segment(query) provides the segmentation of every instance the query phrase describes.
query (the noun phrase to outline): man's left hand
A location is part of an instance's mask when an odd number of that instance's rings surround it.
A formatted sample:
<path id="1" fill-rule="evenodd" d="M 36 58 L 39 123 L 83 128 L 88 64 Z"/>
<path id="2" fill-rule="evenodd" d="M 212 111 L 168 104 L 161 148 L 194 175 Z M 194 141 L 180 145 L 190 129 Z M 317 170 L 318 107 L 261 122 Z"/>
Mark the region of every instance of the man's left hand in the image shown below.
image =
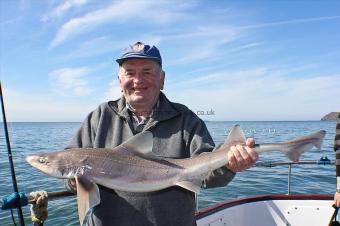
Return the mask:
<path id="1" fill-rule="evenodd" d="M 334 196 L 334 202 L 336 203 L 333 203 L 337 206 L 335 207 L 340 207 L 340 193 L 338 192 L 336 192 Z"/>
<path id="2" fill-rule="evenodd" d="M 258 160 L 258 156 L 257 152 L 253 149 L 255 142 L 253 138 L 248 138 L 246 141 L 246 146 L 240 145 L 233 146 L 231 147 L 229 152 L 228 153 L 228 162 L 226 167 L 228 168 L 235 173 L 238 172 L 243 171 L 249 168 Z"/>

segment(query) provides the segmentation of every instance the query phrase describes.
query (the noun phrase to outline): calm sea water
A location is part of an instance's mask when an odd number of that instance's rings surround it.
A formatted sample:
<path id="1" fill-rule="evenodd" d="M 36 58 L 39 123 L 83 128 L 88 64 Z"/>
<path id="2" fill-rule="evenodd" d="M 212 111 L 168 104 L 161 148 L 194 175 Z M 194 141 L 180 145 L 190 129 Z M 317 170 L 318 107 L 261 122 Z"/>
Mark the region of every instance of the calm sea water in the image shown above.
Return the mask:
<path id="1" fill-rule="evenodd" d="M 63 185 L 60 180 L 48 177 L 35 170 L 25 162 L 25 155 L 32 153 L 63 149 L 79 127 L 80 123 L 9 123 L 9 132 L 14 158 L 19 190 L 27 193 L 38 190 L 53 191 L 64 190 Z M 282 141 L 323 129 L 327 131 L 327 133 L 322 150 L 313 150 L 303 154 L 301 160 L 318 160 L 322 155 L 334 160 L 334 152 L 332 148 L 335 131 L 335 122 L 304 121 L 304 122 L 206 122 L 216 144 L 222 142 L 227 136 L 229 128 L 235 123 L 239 123 L 245 131 L 247 136 L 254 137 L 257 143 Z M 238 174 L 228 186 L 219 188 L 204 190 L 199 196 L 199 208 L 203 208 L 215 203 L 228 199 L 265 194 L 281 194 L 287 192 L 287 174 L 288 168 L 284 166 L 269 168 L 254 167 L 244 172 Z M 292 170 L 292 189 L 293 193 L 333 194 L 335 190 L 335 166 L 302 165 L 304 166 L 294 166 Z M 44 225 L 79 225 L 75 198 L 71 197 L 49 202 L 49 218 Z M 13 192 L 4 134 L 1 123 L 0 134 L 0 198 Z M 261 156 L 259 161 L 287 161 L 281 153 L 271 153 Z M 0 226 L 13 225 L 10 215 L 10 211 L 0 211 Z M 23 208 L 27 225 L 31 225 L 28 206 Z"/>

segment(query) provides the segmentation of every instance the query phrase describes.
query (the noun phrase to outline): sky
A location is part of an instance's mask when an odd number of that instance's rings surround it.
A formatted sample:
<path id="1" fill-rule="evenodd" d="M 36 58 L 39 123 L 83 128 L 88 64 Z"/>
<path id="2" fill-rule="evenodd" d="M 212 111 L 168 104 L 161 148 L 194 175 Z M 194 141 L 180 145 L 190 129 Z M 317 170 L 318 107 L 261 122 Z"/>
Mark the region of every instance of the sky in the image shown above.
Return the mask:
<path id="1" fill-rule="evenodd" d="M 47 0 L 0 0 L 0 75 L 3 88 L 8 121 L 50 122 L 80 122 L 101 103 L 110 100 L 116 100 L 121 96 L 117 74 L 118 67 L 115 60 L 130 45 L 138 41 L 157 46 L 160 50 L 163 60 L 163 69 L 166 73 L 164 92 L 171 101 L 184 104 L 204 120 L 252 121 L 291 120 L 318 120 L 328 112 L 340 111 L 340 1 L 333 0 L 323 1 L 251 1 L 181 1 L 137 0 L 133 1 Z"/>

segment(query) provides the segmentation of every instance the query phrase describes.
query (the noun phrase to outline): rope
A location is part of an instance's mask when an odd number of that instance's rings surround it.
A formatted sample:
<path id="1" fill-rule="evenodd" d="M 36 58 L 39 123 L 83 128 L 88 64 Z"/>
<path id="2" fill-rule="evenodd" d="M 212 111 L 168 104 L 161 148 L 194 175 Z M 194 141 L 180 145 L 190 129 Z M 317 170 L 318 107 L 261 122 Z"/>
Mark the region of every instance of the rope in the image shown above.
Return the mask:
<path id="1" fill-rule="evenodd" d="M 31 213 L 31 219 L 33 223 L 34 226 L 42 226 L 45 220 L 47 219 L 48 215 L 47 206 L 48 208 L 48 195 L 46 191 L 39 191 L 35 192 L 31 192 L 29 195 L 29 202 L 32 204 L 30 209 Z"/>

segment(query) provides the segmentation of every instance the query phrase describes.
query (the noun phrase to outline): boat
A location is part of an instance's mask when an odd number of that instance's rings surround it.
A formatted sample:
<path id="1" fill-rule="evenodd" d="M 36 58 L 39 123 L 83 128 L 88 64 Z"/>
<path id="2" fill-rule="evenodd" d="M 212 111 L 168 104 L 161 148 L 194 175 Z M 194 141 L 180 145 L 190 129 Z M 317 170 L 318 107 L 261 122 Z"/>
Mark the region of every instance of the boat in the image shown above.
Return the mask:
<path id="1" fill-rule="evenodd" d="M 334 204 L 333 195 L 329 194 L 291 194 L 291 169 L 293 165 L 332 165 L 336 163 L 330 160 L 326 157 L 322 157 L 317 161 L 301 161 L 297 163 L 291 162 L 264 162 L 256 164 L 259 167 L 271 167 L 287 165 L 289 169 L 287 181 L 287 194 L 273 194 L 261 195 L 250 197 L 246 197 L 223 201 L 197 211 L 196 218 L 197 226 L 284 226 L 315 226 L 328 225 L 333 216 L 335 209 L 332 205 Z"/>
<path id="2" fill-rule="evenodd" d="M 263 195 L 230 200 L 219 203 L 200 210 L 196 213 L 197 226 L 280 226 L 302 226 L 306 225 L 311 226 L 317 226 L 328 225 L 329 222 L 334 212 L 332 205 L 334 203 L 332 195 L 327 194 L 323 195 L 307 194 L 294 194 L 286 195 Z"/>

